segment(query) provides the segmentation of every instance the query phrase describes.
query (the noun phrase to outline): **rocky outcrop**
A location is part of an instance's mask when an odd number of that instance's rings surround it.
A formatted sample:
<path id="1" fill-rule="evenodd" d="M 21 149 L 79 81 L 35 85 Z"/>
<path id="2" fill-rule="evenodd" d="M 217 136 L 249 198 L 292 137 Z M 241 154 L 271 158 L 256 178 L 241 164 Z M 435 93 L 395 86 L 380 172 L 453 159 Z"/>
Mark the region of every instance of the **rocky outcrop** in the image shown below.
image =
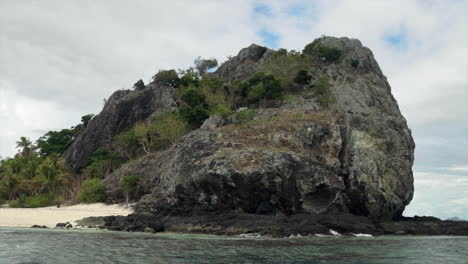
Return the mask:
<path id="1" fill-rule="evenodd" d="M 240 80 L 245 79 L 257 71 L 258 63 L 263 57 L 269 55 L 267 54 L 273 51 L 265 47 L 260 46 L 255 44 L 251 44 L 250 46 L 241 50 L 238 55 L 231 58 L 220 66 L 210 77 L 216 77 L 226 81 Z"/>
<path id="2" fill-rule="evenodd" d="M 398 219 L 412 198 L 413 190 L 412 166 L 414 158 L 414 143 L 404 118 L 401 114 L 385 77 L 382 73 L 370 50 L 362 46 L 358 40 L 325 37 L 321 39 L 323 45 L 338 47 L 344 52 L 340 63 L 321 62 L 306 68 L 316 78 L 324 75 L 328 76 L 332 85 L 331 92 L 335 100 L 331 108 L 323 107 L 311 91 L 306 90 L 296 101 L 284 104 L 280 107 L 263 108 L 258 110 L 253 121 L 246 125 L 225 124 L 217 119 L 209 119 L 205 125 L 183 137 L 170 149 L 146 156 L 117 170 L 104 181 L 110 189 L 109 195 L 119 198 L 119 181 L 126 175 L 135 175 L 140 177 L 146 193 L 136 205 L 137 212 L 164 215 L 197 215 L 215 212 L 233 212 L 282 216 L 299 214 L 348 213 L 368 217 L 374 221 Z M 244 79 L 265 64 L 271 51 L 260 46 L 252 45 L 221 66 L 214 75 L 226 80 Z M 355 68 L 346 63 L 352 60 L 359 60 L 359 65 Z"/>
<path id="3" fill-rule="evenodd" d="M 80 131 L 72 144 L 64 154 L 64 158 L 67 165 L 71 168 L 77 170 L 84 167 L 91 156 L 97 149 L 109 146 L 112 142 L 114 136 L 132 127 L 136 122 L 144 120 L 154 113 L 160 111 L 177 107 L 174 98 L 175 90 L 171 87 L 158 85 L 151 82 L 145 89 L 132 91 L 130 90 L 121 90 L 117 91 L 107 100 L 101 113 L 92 119 L 87 126 Z"/>
<path id="4" fill-rule="evenodd" d="M 468 222 L 462 221 L 442 221 L 438 219 L 423 217 L 406 218 L 401 221 L 393 221 L 376 223 L 365 217 L 346 213 L 334 214 L 297 214 L 290 216 L 276 216 L 260 215 L 231 212 L 226 214 L 210 213 L 193 216 L 158 216 L 150 214 L 134 214 L 127 216 L 113 216 L 86 218 L 80 221 L 87 223 L 92 223 L 91 227 L 118 231 L 141 232 L 201 233 L 219 235 L 236 235 L 255 234 L 263 236 L 278 237 L 326 235 L 332 236 L 332 231 L 342 235 L 370 234 L 374 236 L 385 235 L 455 235 L 464 236 L 468 235 Z"/>
<path id="5" fill-rule="evenodd" d="M 383 231 L 384 234 L 401 235 L 449 235 L 468 236 L 468 222 L 464 221 L 451 221 L 449 220 L 443 221 L 434 217 L 425 217 L 427 216 L 420 217 L 416 216 L 414 217 L 403 217 L 401 221 L 384 222 L 376 224 L 376 227 Z"/>

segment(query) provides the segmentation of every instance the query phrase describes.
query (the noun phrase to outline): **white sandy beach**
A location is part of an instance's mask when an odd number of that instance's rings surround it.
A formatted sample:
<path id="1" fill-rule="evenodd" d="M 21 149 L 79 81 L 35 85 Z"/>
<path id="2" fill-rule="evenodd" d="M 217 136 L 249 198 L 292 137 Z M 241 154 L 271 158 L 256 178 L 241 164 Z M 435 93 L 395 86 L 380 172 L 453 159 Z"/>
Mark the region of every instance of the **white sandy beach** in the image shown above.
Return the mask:
<path id="1" fill-rule="evenodd" d="M 29 227 L 33 225 L 44 225 L 48 227 L 55 227 L 57 223 L 73 222 L 86 217 L 95 216 L 126 215 L 130 214 L 134 211 L 128 207 L 120 205 L 108 205 L 101 203 L 94 204 L 81 204 L 70 206 L 63 206 L 60 208 L 55 207 L 57 206 L 38 208 L 0 208 L 0 226 Z"/>

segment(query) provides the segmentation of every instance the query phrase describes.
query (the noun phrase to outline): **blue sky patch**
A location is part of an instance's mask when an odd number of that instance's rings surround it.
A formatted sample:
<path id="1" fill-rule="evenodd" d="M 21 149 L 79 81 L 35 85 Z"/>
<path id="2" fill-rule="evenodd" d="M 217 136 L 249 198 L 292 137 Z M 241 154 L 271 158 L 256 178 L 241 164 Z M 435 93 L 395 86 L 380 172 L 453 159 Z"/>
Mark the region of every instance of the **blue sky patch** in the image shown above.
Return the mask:
<path id="1" fill-rule="evenodd" d="M 258 34 L 262 39 L 262 43 L 270 48 L 278 48 L 278 44 L 280 37 L 278 34 L 272 32 L 267 30 L 268 29 L 263 29 L 259 31 Z"/>
<path id="2" fill-rule="evenodd" d="M 272 13 L 271 9 L 268 5 L 260 3 L 261 4 L 256 4 L 254 7 L 254 14 L 257 15 L 272 16 Z"/>
<path id="3" fill-rule="evenodd" d="M 384 41 L 389 45 L 400 49 L 406 49 L 408 44 L 407 34 L 405 28 L 403 27 L 402 26 L 398 32 L 397 32 L 386 34 L 383 37 Z"/>
<path id="4" fill-rule="evenodd" d="M 302 5 L 297 4 L 290 7 L 286 10 L 287 14 L 291 16 L 298 16 L 298 17 L 306 15 L 305 14 L 305 10 L 306 8 Z"/>

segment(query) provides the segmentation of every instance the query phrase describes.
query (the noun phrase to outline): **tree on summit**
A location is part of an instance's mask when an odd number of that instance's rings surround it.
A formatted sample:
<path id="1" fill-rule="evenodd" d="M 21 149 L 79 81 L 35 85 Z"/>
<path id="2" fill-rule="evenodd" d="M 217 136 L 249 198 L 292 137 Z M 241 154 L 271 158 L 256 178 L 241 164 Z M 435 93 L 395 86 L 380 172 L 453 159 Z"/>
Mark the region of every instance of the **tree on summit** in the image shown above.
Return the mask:
<path id="1" fill-rule="evenodd" d="M 218 66 L 218 62 L 215 58 L 207 59 L 203 59 L 200 57 L 198 57 L 198 58 L 194 60 L 195 67 L 199 73 L 200 76 L 204 76 L 208 70 L 209 70 Z"/>

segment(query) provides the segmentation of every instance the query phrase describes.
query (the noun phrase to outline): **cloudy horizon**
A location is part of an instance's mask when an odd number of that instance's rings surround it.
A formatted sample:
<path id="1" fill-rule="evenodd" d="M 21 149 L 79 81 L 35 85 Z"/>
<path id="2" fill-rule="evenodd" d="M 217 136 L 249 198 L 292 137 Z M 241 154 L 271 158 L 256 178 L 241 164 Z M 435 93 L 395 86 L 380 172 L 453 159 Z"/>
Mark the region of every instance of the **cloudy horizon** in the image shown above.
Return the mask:
<path id="1" fill-rule="evenodd" d="M 193 1 L 60 1 L 56 0 L 30 1 L 5 0 L 0 2 L 0 130 L 0 158 L 15 155 L 15 143 L 21 135 L 35 140 L 48 131 L 71 127 L 79 123 L 81 116 L 91 113 L 97 114 L 103 106 L 103 100 L 119 89 L 129 89 L 139 78 L 147 82 L 159 69 L 188 68 L 196 57 L 216 57 L 220 62 L 254 42 L 274 49 L 281 48 L 300 50 L 321 35 L 356 38 L 372 50 L 412 131 L 416 146 L 414 170 L 415 194 L 404 215 L 432 215 L 442 218 L 457 216 L 468 220 L 468 45 L 468 2 L 459 0 L 441 1 L 432 0 L 360 1 L 343 0 L 335 1 L 319 0 L 315 1 L 297 0 L 291 1 L 265 0 L 217 1 L 213 0 Z"/>

